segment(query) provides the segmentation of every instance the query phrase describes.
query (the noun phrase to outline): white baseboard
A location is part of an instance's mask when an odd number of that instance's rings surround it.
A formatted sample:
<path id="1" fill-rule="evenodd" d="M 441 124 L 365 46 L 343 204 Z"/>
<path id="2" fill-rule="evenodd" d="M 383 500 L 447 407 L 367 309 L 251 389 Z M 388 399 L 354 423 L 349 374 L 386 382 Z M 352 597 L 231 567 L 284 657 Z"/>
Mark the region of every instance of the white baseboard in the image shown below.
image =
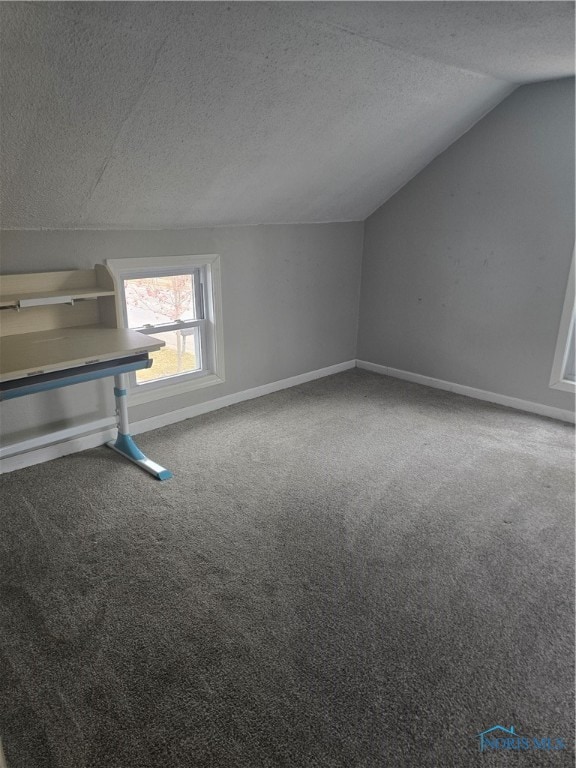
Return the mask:
<path id="1" fill-rule="evenodd" d="M 116 417 L 109 417 L 88 422 L 79 423 L 72 426 L 45 434 L 32 437 L 12 443 L 0 446 L 0 459 L 10 458 L 18 454 L 29 452 L 67 441 L 71 441 L 73 438 L 86 436 L 90 433 L 98 433 L 107 430 L 113 430 L 116 426 Z"/>
<path id="2" fill-rule="evenodd" d="M 132 434 L 138 434 L 275 392 L 357 367 L 385 375 L 444 390 L 528 412 L 572 423 L 576 420 L 573 412 L 442 380 L 361 360 L 351 360 L 345 362 L 253 388 L 135 422 L 131 426 Z M 115 438 L 115 429 L 109 429 L 97 431 L 43 447 L 39 449 L 29 450 L 0 459 L 0 474 L 12 471 L 105 444 Z M 86 428 L 87 433 L 90 428 L 89 423 Z"/>
<path id="3" fill-rule="evenodd" d="M 351 360 L 345 362 L 288 378 L 225 396 L 195 405 L 135 422 L 131 424 L 131 430 L 133 434 L 138 434 L 236 404 L 245 401 L 263 396 L 284 389 L 293 387 L 310 381 L 328 376 L 351 369 L 356 367 L 356 360 Z"/>
<path id="4" fill-rule="evenodd" d="M 361 360 L 356 360 L 356 367 L 400 379 L 451 392 L 473 398 L 564 421 L 575 423 L 575 414 L 571 411 L 545 405 L 468 386 L 446 381 L 423 375 Z"/>
<path id="5" fill-rule="evenodd" d="M 52 460 L 63 456 L 100 446 L 116 437 L 116 429 L 109 428 L 103 431 L 97 431 L 90 434 L 82 435 L 73 439 L 69 439 L 38 449 L 30 450 L 0 459 L 0 474 L 6 473 L 26 467 Z"/>
<path id="6" fill-rule="evenodd" d="M 132 434 L 138 434 L 241 402 L 259 397 L 284 389 L 351 369 L 357 365 L 355 359 L 236 393 L 132 423 L 131 428 Z M 115 429 L 106 429 L 79 436 L 73 439 L 68 439 L 39 449 L 27 450 L 0 460 L 0 474 L 9 472 L 102 445 L 115 438 L 116 433 Z M 87 424 L 86 432 L 90 431 L 91 424 Z M 21 449 L 27 447 L 22 442 Z"/>

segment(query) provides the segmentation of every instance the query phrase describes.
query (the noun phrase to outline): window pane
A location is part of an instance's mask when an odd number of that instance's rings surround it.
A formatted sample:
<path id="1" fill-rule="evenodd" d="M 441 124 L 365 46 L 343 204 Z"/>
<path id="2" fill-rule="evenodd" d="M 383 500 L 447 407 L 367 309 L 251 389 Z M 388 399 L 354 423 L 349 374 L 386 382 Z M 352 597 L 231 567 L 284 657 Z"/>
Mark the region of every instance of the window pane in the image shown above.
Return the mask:
<path id="1" fill-rule="evenodd" d="M 199 329 L 198 327 L 156 334 L 150 334 L 150 338 L 157 338 L 165 341 L 165 347 L 150 354 L 153 363 L 152 368 L 136 371 L 136 380 L 138 384 L 163 379 L 170 377 L 201 370 L 201 358 Z"/>
<path id="2" fill-rule="evenodd" d="M 186 274 L 130 279 L 124 280 L 128 327 L 133 328 L 177 321 L 196 319 L 194 275 Z"/>

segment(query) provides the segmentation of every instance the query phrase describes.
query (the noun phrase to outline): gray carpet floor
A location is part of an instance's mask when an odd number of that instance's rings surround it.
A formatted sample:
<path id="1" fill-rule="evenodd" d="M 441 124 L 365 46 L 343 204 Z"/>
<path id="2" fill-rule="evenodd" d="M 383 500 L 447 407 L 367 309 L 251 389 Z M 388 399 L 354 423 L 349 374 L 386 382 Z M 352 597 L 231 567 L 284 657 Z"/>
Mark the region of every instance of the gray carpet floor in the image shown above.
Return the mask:
<path id="1" fill-rule="evenodd" d="M 574 529 L 573 430 L 569 425 L 357 370 L 353 370 L 142 435 L 141 448 L 174 471 L 175 478 L 161 484 L 103 447 L 3 476 L 0 527 L 0 731 L 9 768 L 269 768 L 424 768 L 573 765 Z M 477 733 L 493 725 L 513 726 L 521 736 L 564 738 L 565 751 L 480 754 Z"/>

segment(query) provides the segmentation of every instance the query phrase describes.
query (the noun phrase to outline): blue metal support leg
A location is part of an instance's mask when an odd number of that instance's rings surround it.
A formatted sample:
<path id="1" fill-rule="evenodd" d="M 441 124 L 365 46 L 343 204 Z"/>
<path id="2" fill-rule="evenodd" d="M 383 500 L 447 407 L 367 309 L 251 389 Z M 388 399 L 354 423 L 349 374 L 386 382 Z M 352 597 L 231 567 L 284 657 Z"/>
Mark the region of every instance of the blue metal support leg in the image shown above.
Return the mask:
<path id="1" fill-rule="evenodd" d="M 126 374 L 122 373 L 114 376 L 115 385 L 114 389 L 118 418 L 118 433 L 116 441 L 108 442 L 108 446 L 152 475 L 159 480 L 166 480 L 173 476 L 172 472 L 147 458 L 139 449 L 134 442 L 130 434 L 128 415 L 127 397 Z"/>

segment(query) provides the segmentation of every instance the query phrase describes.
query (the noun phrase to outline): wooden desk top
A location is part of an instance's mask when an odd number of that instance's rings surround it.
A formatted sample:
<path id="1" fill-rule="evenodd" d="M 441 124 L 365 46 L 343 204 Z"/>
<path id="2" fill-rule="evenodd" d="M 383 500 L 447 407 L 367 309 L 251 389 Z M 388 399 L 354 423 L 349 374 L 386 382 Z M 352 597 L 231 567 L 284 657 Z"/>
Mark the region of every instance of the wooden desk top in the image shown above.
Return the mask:
<path id="1" fill-rule="evenodd" d="M 75 327 L 8 336 L 0 338 L 0 381 L 7 381 L 26 377 L 30 375 L 50 372 L 142 353 L 147 353 L 159 349 L 165 345 L 163 341 L 132 330 L 96 327 Z"/>

